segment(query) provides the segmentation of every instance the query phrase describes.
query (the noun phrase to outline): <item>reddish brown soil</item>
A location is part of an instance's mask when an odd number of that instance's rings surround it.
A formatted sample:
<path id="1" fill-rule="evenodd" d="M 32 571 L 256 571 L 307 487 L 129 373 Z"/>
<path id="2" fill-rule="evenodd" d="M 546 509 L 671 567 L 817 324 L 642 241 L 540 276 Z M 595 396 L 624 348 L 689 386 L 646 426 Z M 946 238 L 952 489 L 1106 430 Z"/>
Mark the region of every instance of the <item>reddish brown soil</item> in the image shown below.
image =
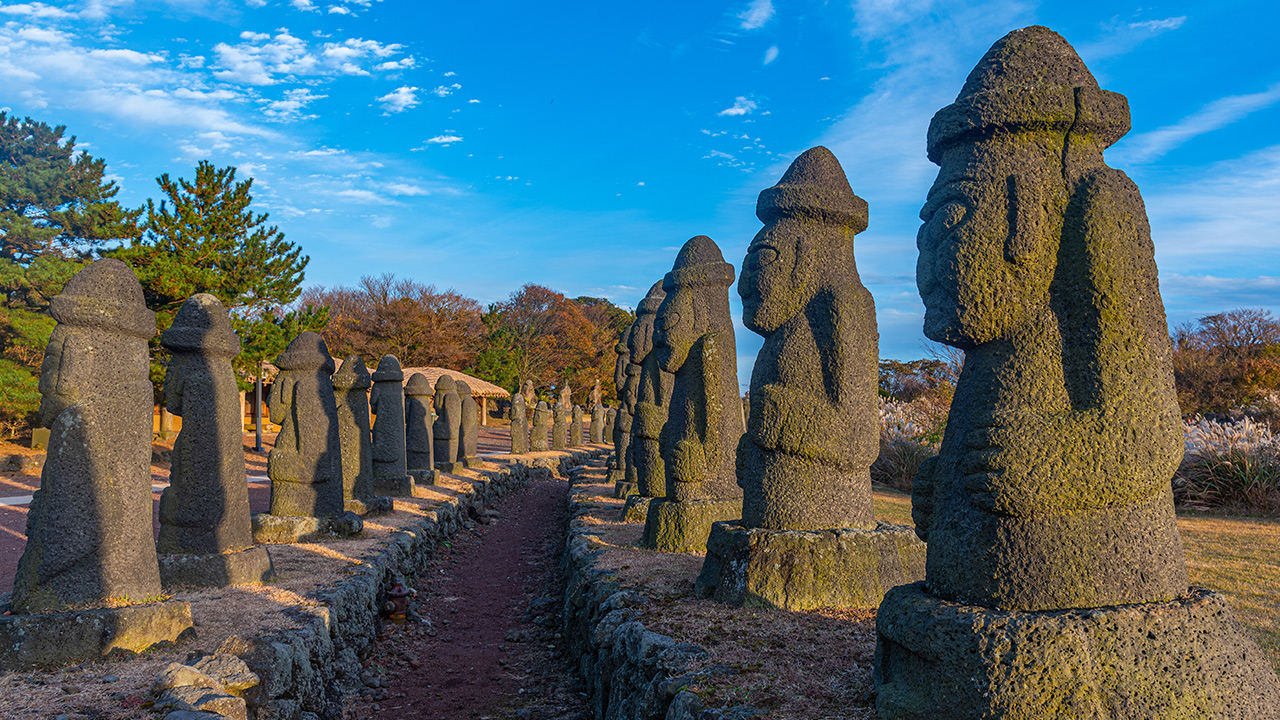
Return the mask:
<path id="1" fill-rule="evenodd" d="M 567 507 L 567 482 L 544 479 L 498 503 L 498 517 L 459 533 L 446 551 L 419 581 L 419 595 L 412 605 L 424 622 L 402 626 L 386 625 L 386 632 L 366 662 L 365 677 L 368 688 L 348 705 L 347 717 L 396 719 L 521 718 L 585 720 L 591 716 L 577 679 L 560 650 L 559 617 L 563 587 L 559 559 L 563 549 Z"/>

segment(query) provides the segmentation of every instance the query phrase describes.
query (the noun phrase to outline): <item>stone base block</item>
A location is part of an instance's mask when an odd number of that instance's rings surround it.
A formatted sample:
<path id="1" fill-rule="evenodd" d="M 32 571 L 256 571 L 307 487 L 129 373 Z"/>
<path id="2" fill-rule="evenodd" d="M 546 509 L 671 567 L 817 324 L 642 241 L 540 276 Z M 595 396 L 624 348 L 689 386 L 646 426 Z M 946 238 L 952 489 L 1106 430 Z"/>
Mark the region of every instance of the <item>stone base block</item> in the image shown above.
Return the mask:
<path id="1" fill-rule="evenodd" d="M 177 642 L 194 638 L 190 603 L 178 601 L 169 601 L 143 605 L 30 615 L 0 615 L 0 670 L 20 670 L 38 667 L 54 667 L 103 657 L 117 649 L 140 652 L 161 642 Z"/>
<path id="2" fill-rule="evenodd" d="M 345 537 L 358 534 L 363 531 L 363 519 L 353 512 L 344 512 L 343 516 L 322 518 L 302 516 L 279 516 L 266 513 L 256 513 L 251 516 L 254 541 L 259 544 L 288 544 L 302 542 L 316 542 L 337 537 Z"/>
<path id="3" fill-rule="evenodd" d="M 391 497 L 373 497 L 361 499 L 351 499 L 344 502 L 344 510 L 363 516 L 387 514 L 393 511 L 394 505 Z"/>
<path id="4" fill-rule="evenodd" d="M 614 483 L 625 482 L 625 471 L 621 470 L 612 469 L 607 472 L 606 479 L 606 483 Z"/>
<path id="5" fill-rule="evenodd" d="M 626 503 L 620 517 L 622 522 L 633 523 L 643 523 L 646 521 L 649 503 L 655 498 L 633 494 L 626 497 Z"/>
<path id="6" fill-rule="evenodd" d="M 638 494 L 639 490 L 638 483 L 624 481 L 616 481 L 614 485 L 614 491 L 613 496 L 616 498 L 627 498 Z"/>
<path id="7" fill-rule="evenodd" d="M 218 587 L 268 581 L 274 577 L 271 559 L 265 546 L 255 546 L 238 552 L 205 555 L 160 553 L 158 557 L 162 582 L 166 588 L 177 586 L 200 587 Z"/>
<path id="8" fill-rule="evenodd" d="M 697 595 L 737 606 L 808 610 L 823 607 L 876 607 L 891 587 L 925 579 L 926 546 L 910 527 L 882 522 L 874 529 L 840 529 L 809 531 L 786 531 L 744 528 L 736 521 L 714 523 L 707 544 L 707 554 L 695 588 Z"/>
<path id="9" fill-rule="evenodd" d="M 412 470 L 409 475 L 398 477 L 375 477 L 373 481 L 374 492 L 381 496 L 394 497 L 412 497 L 415 480 L 414 474 Z"/>
<path id="10" fill-rule="evenodd" d="M 437 462 L 435 465 L 436 471 L 449 474 L 460 474 L 465 467 L 464 462 Z"/>
<path id="11" fill-rule="evenodd" d="M 1254 641 L 1247 636 L 1221 595 L 1196 587 L 1175 601 L 1062 611 L 1014 612 L 948 602 L 928 595 L 922 582 L 891 589 L 878 610 L 874 679 L 879 717 L 884 720 L 1011 718 L 1141 718 L 1151 720 L 1280 718 L 1280 681 Z"/>
<path id="12" fill-rule="evenodd" d="M 656 498 L 651 500 L 647 510 L 645 531 L 641 543 L 641 547 L 668 552 L 703 552 L 713 524 L 718 521 L 741 519 L 742 499 L 718 499 L 679 501 Z"/>
<path id="13" fill-rule="evenodd" d="M 422 468 L 424 469 L 410 469 L 409 472 L 413 480 L 415 485 L 435 485 L 438 478 L 439 470 Z"/>
<path id="14" fill-rule="evenodd" d="M 478 457 L 465 457 L 461 459 L 461 461 L 465 467 L 473 469 L 482 467 L 484 465 L 484 461 Z"/>

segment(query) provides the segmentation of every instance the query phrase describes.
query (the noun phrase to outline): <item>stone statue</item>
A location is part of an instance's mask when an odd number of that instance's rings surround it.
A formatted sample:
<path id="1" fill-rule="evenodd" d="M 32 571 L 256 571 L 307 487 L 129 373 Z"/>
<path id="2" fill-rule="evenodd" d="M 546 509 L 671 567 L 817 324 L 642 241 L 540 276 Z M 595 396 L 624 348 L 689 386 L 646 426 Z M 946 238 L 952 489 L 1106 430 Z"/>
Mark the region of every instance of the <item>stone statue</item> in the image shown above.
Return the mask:
<path id="1" fill-rule="evenodd" d="M 597 405 L 602 404 L 602 394 L 600 381 L 597 379 L 589 393 L 589 406 L 594 407 Z"/>
<path id="2" fill-rule="evenodd" d="M 397 357 L 389 354 L 381 358 L 372 376 L 373 386 L 370 396 L 370 407 L 375 416 L 372 430 L 373 442 L 373 475 L 376 491 L 392 496 L 412 497 L 413 477 L 408 473 L 406 407 L 403 369 Z"/>
<path id="3" fill-rule="evenodd" d="M 655 318 L 654 351 L 662 368 L 675 374 L 667 417 L 659 439 L 666 477 L 665 499 L 652 500 L 647 514 L 644 546 L 655 549 L 680 552 L 703 550 L 713 521 L 740 518 L 742 491 L 735 479 L 736 446 L 745 429 L 737 405 L 738 394 L 736 348 L 727 292 L 734 279 L 733 267 L 724 261 L 718 246 L 708 237 L 698 236 L 686 242 L 662 285 L 666 295 Z"/>
<path id="4" fill-rule="evenodd" d="M 408 472 L 414 479 L 415 483 L 434 484 L 435 479 L 434 468 L 433 408 L 432 401 L 434 390 L 426 376 L 421 373 L 414 373 L 404 385 L 404 412 L 406 432 L 406 456 Z"/>
<path id="5" fill-rule="evenodd" d="M 638 495 L 647 498 L 666 496 L 666 476 L 658 439 L 667 420 L 668 407 L 674 383 L 674 375 L 663 367 L 653 350 L 654 324 L 657 313 L 665 297 L 661 281 L 652 286 L 637 308 L 634 329 L 628 337 L 635 396 L 631 435 L 631 455 Z"/>
<path id="6" fill-rule="evenodd" d="M 524 396 L 524 405 L 527 411 L 532 413 L 534 408 L 538 403 L 538 396 L 533 391 L 533 380 L 526 380 L 520 387 L 520 394 Z"/>
<path id="7" fill-rule="evenodd" d="M 40 423 L 51 430 L 40 486 L 29 505 L 26 528 L 27 542 L 18 564 L 11 604 L 15 614 L 62 609 L 69 605 L 101 603 L 112 598 L 138 599 L 160 595 L 161 582 L 152 531 L 152 503 L 150 467 L 153 389 L 149 379 L 148 340 L 156 334 L 155 315 L 145 307 L 141 287 L 131 270 L 122 261 L 99 259 L 75 275 L 51 302 L 50 313 L 57 322 L 45 351 L 39 387 L 43 396 L 39 414 Z"/>
<path id="8" fill-rule="evenodd" d="M 545 401 L 540 401 L 535 408 L 533 414 L 533 425 L 530 443 L 532 452 L 548 452 L 548 434 L 552 428 L 552 413 Z"/>
<path id="9" fill-rule="evenodd" d="M 599 445 L 604 443 L 604 437 L 605 419 L 606 411 L 602 404 L 596 403 L 592 408 L 589 429 L 589 439 L 591 443 Z"/>
<path id="10" fill-rule="evenodd" d="M 571 413 L 569 447 L 583 447 L 583 432 L 584 412 L 582 407 L 578 405 L 574 405 Z"/>
<path id="11" fill-rule="evenodd" d="M 330 376 L 336 367 L 320 334 L 308 331 L 298 335 L 274 362 L 279 371 L 267 402 L 272 422 L 281 425 L 275 446 L 268 455 L 268 474 L 271 480 L 270 514 L 276 516 L 337 517 L 344 513 L 340 444 L 338 433 L 336 402 Z"/>
<path id="12" fill-rule="evenodd" d="M 631 413 L 634 408 L 634 385 L 628 388 L 629 379 L 628 370 L 630 362 L 628 340 L 635 326 L 634 321 L 615 346 L 615 351 L 618 356 L 615 367 L 615 385 L 620 406 L 617 411 L 612 439 L 615 447 L 613 465 L 606 477 L 607 481 L 615 482 L 615 495 L 626 496 L 626 478 L 627 468 L 630 462 L 630 450 L 632 419 Z"/>
<path id="13" fill-rule="evenodd" d="M 559 394 L 559 402 L 570 408 L 573 406 L 572 395 L 572 391 L 567 381 L 566 381 L 560 389 Z"/>
<path id="14" fill-rule="evenodd" d="M 435 384 L 434 403 L 436 418 L 433 428 L 435 465 L 437 469 L 449 473 L 458 473 L 463 467 L 460 452 L 462 413 L 462 401 L 458 394 L 454 379 L 448 375 L 441 375 Z"/>
<path id="15" fill-rule="evenodd" d="M 970 74 L 955 103 L 935 114 L 928 133 L 928 156 L 942 167 L 922 211 L 917 272 L 927 337 L 965 350 L 966 357 L 939 456 L 921 466 L 913 487 L 913 514 L 920 537 L 928 541 L 927 582 L 890 590 L 879 610 L 876 678 L 880 717 L 1109 716 L 1122 706 L 1126 717 L 1280 717 L 1280 683 L 1251 640 L 1243 636 L 1220 596 L 1188 585 L 1169 484 L 1184 447 L 1169 342 L 1147 218 L 1138 189 L 1124 173 L 1106 166 L 1102 151 L 1129 131 L 1129 113 L 1125 97 L 1102 89 L 1068 43 L 1046 27 L 1012 31 L 993 46 Z"/>
<path id="16" fill-rule="evenodd" d="M 879 451 L 878 337 L 873 299 L 859 279 L 854 256 L 855 235 L 867 228 L 868 205 L 853 192 L 836 157 L 823 146 L 801 153 L 776 185 L 760 193 L 756 214 L 764 224 L 747 250 L 737 288 L 743 300 L 745 326 L 766 338 L 754 365 L 749 396 L 757 407 L 737 449 L 737 479 L 744 492 L 742 521 L 714 525 L 697 591 L 727 602 L 798 609 L 878 605 L 887 587 L 923 579 L 925 549 L 908 526 L 887 526 L 878 530 L 873 514 L 870 468 Z"/>
<path id="17" fill-rule="evenodd" d="M 373 455 L 371 440 L 369 389 L 373 383 L 369 372 L 362 358 L 355 353 L 346 357 L 338 371 L 330 377 L 334 388 L 337 410 L 339 438 L 342 450 L 342 465 L 344 506 L 360 514 L 363 502 L 373 498 Z"/>
<path id="18" fill-rule="evenodd" d="M 461 401 L 461 436 L 459 444 L 459 460 L 469 467 L 477 467 L 482 464 L 478 456 L 479 406 L 475 400 L 468 384 L 462 380 L 457 380 L 455 385 Z"/>
<path id="19" fill-rule="evenodd" d="M 616 408 L 609 407 L 605 411 L 605 423 L 603 433 L 604 442 L 611 440 L 614 436 L 615 429 L 618 412 Z"/>
<path id="20" fill-rule="evenodd" d="M 570 407 L 562 399 L 557 401 L 552 409 L 553 417 L 551 444 L 551 450 L 564 450 L 568 444 L 569 427 L 571 411 Z"/>
<path id="21" fill-rule="evenodd" d="M 529 452 L 529 431 L 526 399 L 522 394 L 516 393 L 512 399 L 511 430 L 511 454 L 524 454 Z"/>

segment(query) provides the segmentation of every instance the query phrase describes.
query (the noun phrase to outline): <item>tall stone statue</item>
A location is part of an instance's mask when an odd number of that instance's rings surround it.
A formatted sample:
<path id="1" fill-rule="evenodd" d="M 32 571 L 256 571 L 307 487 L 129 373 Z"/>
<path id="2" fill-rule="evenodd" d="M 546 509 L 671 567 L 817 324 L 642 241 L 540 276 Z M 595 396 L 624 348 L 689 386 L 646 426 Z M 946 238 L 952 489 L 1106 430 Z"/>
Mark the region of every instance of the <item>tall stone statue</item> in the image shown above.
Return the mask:
<path id="1" fill-rule="evenodd" d="M 615 346 L 617 357 L 615 368 L 615 384 L 619 406 L 616 415 L 613 433 L 611 437 L 614 444 L 614 457 L 612 465 L 606 477 L 607 481 L 615 483 L 615 496 L 626 497 L 626 473 L 630 460 L 630 449 L 632 420 L 631 412 L 634 408 L 634 385 L 629 386 L 628 368 L 630 363 L 628 341 L 635 325 L 634 321 Z"/>
<path id="2" fill-rule="evenodd" d="M 529 432 L 527 403 L 524 396 L 519 392 L 512 396 L 512 407 L 510 431 L 511 435 L 511 454 L 524 454 L 529 452 Z"/>
<path id="3" fill-rule="evenodd" d="M 532 380 L 527 380 L 521 385 L 520 393 L 524 398 L 527 411 L 531 413 L 535 407 L 537 402 L 534 385 Z"/>
<path id="4" fill-rule="evenodd" d="M 407 444 L 407 424 L 405 414 L 405 394 L 403 369 L 397 357 L 389 354 L 381 358 L 372 376 L 373 385 L 370 395 L 370 407 L 375 417 L 372 429 L 373 462 L 372 467 L 375 491 L 390 496 L 410 497 L 415 479 L 408 473 Z"/>
<path id="5" fill-rule="evenodd" d="M 618 412 L 617 408 L 606 408 L 605 415 L 605 422 L 603 436 L 605 442 L 611 441 L 614 435 Z"/>
<path id="6" fill-rule="evenodd" d="M 578 405 L 574 405 L 571 413 L 569 447 L 583 447 L 583 434 L 584 412 L 582 407 Z"/>
<path id="7" fill-rule="evenodd" d="M 548 452 L 548 434 L 552 428 L 552 413 L 545 401 L 539 401 L 533 412 L 533 423 L 530 443 L 532 452 Z"/>
<path id="8" fill-rule="evenodd" d="M 568 446 L 568 442 L 571 408 L 561 399 L 555 403 L 552 409 L 552 426 L 551 449 L 556 450 L 563 450 Z"/>
<path id="9" fill-rule="evenodd" d="M 877 526 L 873 514 L 870 467 L 879 452 L 878 337 L 873 299 L 859 279 L 854 256 L 855 235 L 868 227 L 868 205 L 853 192 L 836 157 L 823 146 L 801 153 L 776 185 L 761 192 L 755 212 L 764 225 L 749 246 L 738 283 L 746 327 L 766 338 L 754 365 L 750 395 L 757 407 L 737 448 L 737 479 L 744 492 L 742 521 L 715 524 L 697 590 L 730 603 L 802 609 L 837 606 L 877 606 L 888 587 L 924 578 L 925 548 L 908 526 Z"/>
<path id="10" fill-rule="evenodd" d="M 435 465 L 438 470 L 448 473 L 458 473 L 464 466 L 461 460 L 460 450 L 462 411 L 462 403 L 457 391 L 455 380 L 450 375 L 441 375 L 436 381 L 434 397 L 434 407 L 436 418 L 433 428 Z"/>
<path id="11" fill-rule="evenodd" d="M 374 497 L 369 399 L 369 389 L 372 385 L 371 376 L 362 358 L 355 353 L 345 358 L 341 366 L 331 377 L 336 400 L 345 508 L 360 515 L 366 514 L 369 509 L 364 503 Z"/>
<path id="12" fill-rule="evenodd" d="M 119 645 L 137 651 L 163 640 L 173 641 L 192 625 L 188 603 L 164 603 L 138 607 L 69 611 L 68 606 L 102 606 L 110 602 L 150 600 L 161 594 L 161 580 L 152 532 L 152 503 L 150 465 L 153 391 L 149 377 L 148 340 L 156 334 L 155 315 L 145 307 L 142 290 L 132 271 L 122 261 L 99 259 L 75 275 L 51 302 L 50 313 L 57 322 L 45 351 L 39 387 L 43 396 L 39 414 L 41 425 L 51 430 L 40 486 L 29 505 L 26 528 L 27 542 L 18 563 L 12 598 L 12 615 L 0 616 L 0 638 L 24 637 L 22 644 L 0 646 L 0 667 L 11 670 L 28 662 L 58 663 L 98 656 Z M 104 632 L 100 638 L 65 631 L 88 622 L 113 627 L 136 623 L 137 636 L 123 639 Z M 228 536 L 231 543 L 244 543 L 243 535 Z"/>
<path id="13" fill-rule="evenodd" d="M 667 420 L 668 408 L 674 383 L 674 375 L 663 367 L 654 348 L 655 319 L 665 296 L 661 281 L 652 286 L 637 308 L 633 332 L 628 337 L 631 361 L 630 372 L 634 389 L 634 414 L 631 431 L 631 454 L 638 499 L 629 503 L 623 516 L 635 520 L 643 519 L 649 498 L 666 496 L 666 476 L 660 448 L 659 438 Z"/>
<path id="14" fill-rule="evenodd" d="M 335 365 L 320 334 L 308 331 L 297 336 L 274 362 L 279 371 L 267 402 L 271 420 L 281 426 L 275 446 L 268 455 L 268 474 L 271 480 L 270 515 L 286 517 L 338 517 L 344 513 L 340 446 L 335 398 L 331 378 Z"/>
<path id="15" fill-rule="evenodd" d="M 1129 130 L 1126 98 L 1102 89 L 1068 43 L 1046 27 L 1013 31 L 994 45 L 970 74 L 955 103 L 936 113 L 929 128 L 928 156 L 942 167 L 922 211 L 917 280 L 925 308 L 924 334 L 967 353 L 939 456 L 921 467 L 912 490 L 917 533 L 928 542 L 927 581 L 891 589 L 879 609 L 876 680 L 881 718 L 1073 717 L 1212 718 L 1280 717 L 1280 683 L 1217 593 L 1188 586 L 1169 484 L 1184 448 L 1169 340 L 1146 213 L 1138 189 L 1124 173 L 1106 166 L 1102 152 Z"/>
<path id="16" fill-rule="evenodd" d="M 600 381 L 597 379 L 589 393 L 589 407 L 593 407 L 602 403 L 602 393 Z"/>
<path id="17" fill-rule="evenodd" d="M 604 434 L 606 410 L 602 404 L 596 403 L 592 408 L 589 429 L 589 439 L 591 443 L 599 445 L 604 443 Z"/>
<path id="18" fill-rule="evenodd" d="M 468 468 L 479 467 L 482 463 L 478 455 L 479 407 L 473 396 L 469 386 L 464 380 L 458 380 L 455 384 L 461 403 L 461 436 L 459 446 L 459 459 Z"/>
<path id="19" fill-rule="evenodd" d="M 724 261 L 718 246 L 705 235 L 691 238 L 682 248 L 663 284 L 666 295 L 655 318 L 654 351 L 662 368 L 675 374 L 667 419 L 659 439 L 666 477 L 665 498 L 650 501 L 642 545 L 654 549 L 679 552 L 704 550 L 713 521 L 735 519 L 741 516 L 742 491 L 735 477 L 736 446 L 745 429 L 737 406 L 738 391 L 735 341 L 727 292 L 734 279 L 733 267 Z"/>
<path id="20" fill-rule="evenodd" d="M 239 393 L 231 362 L 240 353 L 241 342 L 232 329 L 225 308 L 214 295 L 197 294 L 182 304 L 171 325 L 161 336 L 161 345 L 172 353 L 163 384 L 168 412 L 184 419 L 171 456 L 170 486 L 163 491 L 159 509 L 160 532 L 157 543 L 162 579 L 166 586 L 219 586 L 263 581 L 271 576 L 271 562 L 265 547 L 253 545 L 243 445 L 243 427 Z"/>
<path id="21" fill-rule="evenodd" d="M 416 483 L 427 485 L 435 484 L 433 421 L 432 416 L 433 410 L 432 397 L 434 390 L 426 376 L 421 373 L 414 373 L 404 386 L 404 407 L 407 471 Z"/>

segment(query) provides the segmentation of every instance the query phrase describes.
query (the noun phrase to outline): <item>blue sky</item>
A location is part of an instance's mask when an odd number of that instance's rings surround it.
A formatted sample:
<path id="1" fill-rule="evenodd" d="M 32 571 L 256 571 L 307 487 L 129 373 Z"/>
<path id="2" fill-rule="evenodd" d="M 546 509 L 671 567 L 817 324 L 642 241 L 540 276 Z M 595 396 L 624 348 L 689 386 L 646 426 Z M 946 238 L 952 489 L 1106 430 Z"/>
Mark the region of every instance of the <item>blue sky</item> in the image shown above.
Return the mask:
<path id="1" fill-rule="evenodd" d="M 953 100 L 968 72 L 994 40 L 1015 27 L 1044 23 L 1071 41 L 1104 87 L 1129 97 L 1134 129 L 1108 152 L 1108 161 L 1136 179 L 1148 204 L 1171 324 L 1239 306 L 1280 308 L 1280 45 L 1274 41 L 1280 2 L 1201 2 L 857 0 L 842 2 L 752 0 L 724 3 L 441 3 L 394 0 L 87 0 L 83 2 L 0 3 L 0 107 L 67 127 L 92 154 L 104 158 L 130 206 L 156 196 L 156 175 L 192 176 L 196 162 L 206 158 L 254 177 L 256 202 L 311 258 L 308 283 L 352 284 L 363 274 L 397 273 L 491 302 L 530 281 L 631 306 L 669 269 L 677 247 L 694 234 L 710 235 L 736 267 L 756 229 L 754 196 L 777 180 L 792 157 L 819 143 L 838 155 L 856 192 L 870 203 L 870 229 L 858 237 L 857 264 L 877 303 L 882 356 L 906 359 L 923 355 L 922 312 L 913 277 L 918 209 L 937 169 L 924 158 L 925 131 L 931 114 Z M 743 385 L 760 339 L 738 328 Z"/>

